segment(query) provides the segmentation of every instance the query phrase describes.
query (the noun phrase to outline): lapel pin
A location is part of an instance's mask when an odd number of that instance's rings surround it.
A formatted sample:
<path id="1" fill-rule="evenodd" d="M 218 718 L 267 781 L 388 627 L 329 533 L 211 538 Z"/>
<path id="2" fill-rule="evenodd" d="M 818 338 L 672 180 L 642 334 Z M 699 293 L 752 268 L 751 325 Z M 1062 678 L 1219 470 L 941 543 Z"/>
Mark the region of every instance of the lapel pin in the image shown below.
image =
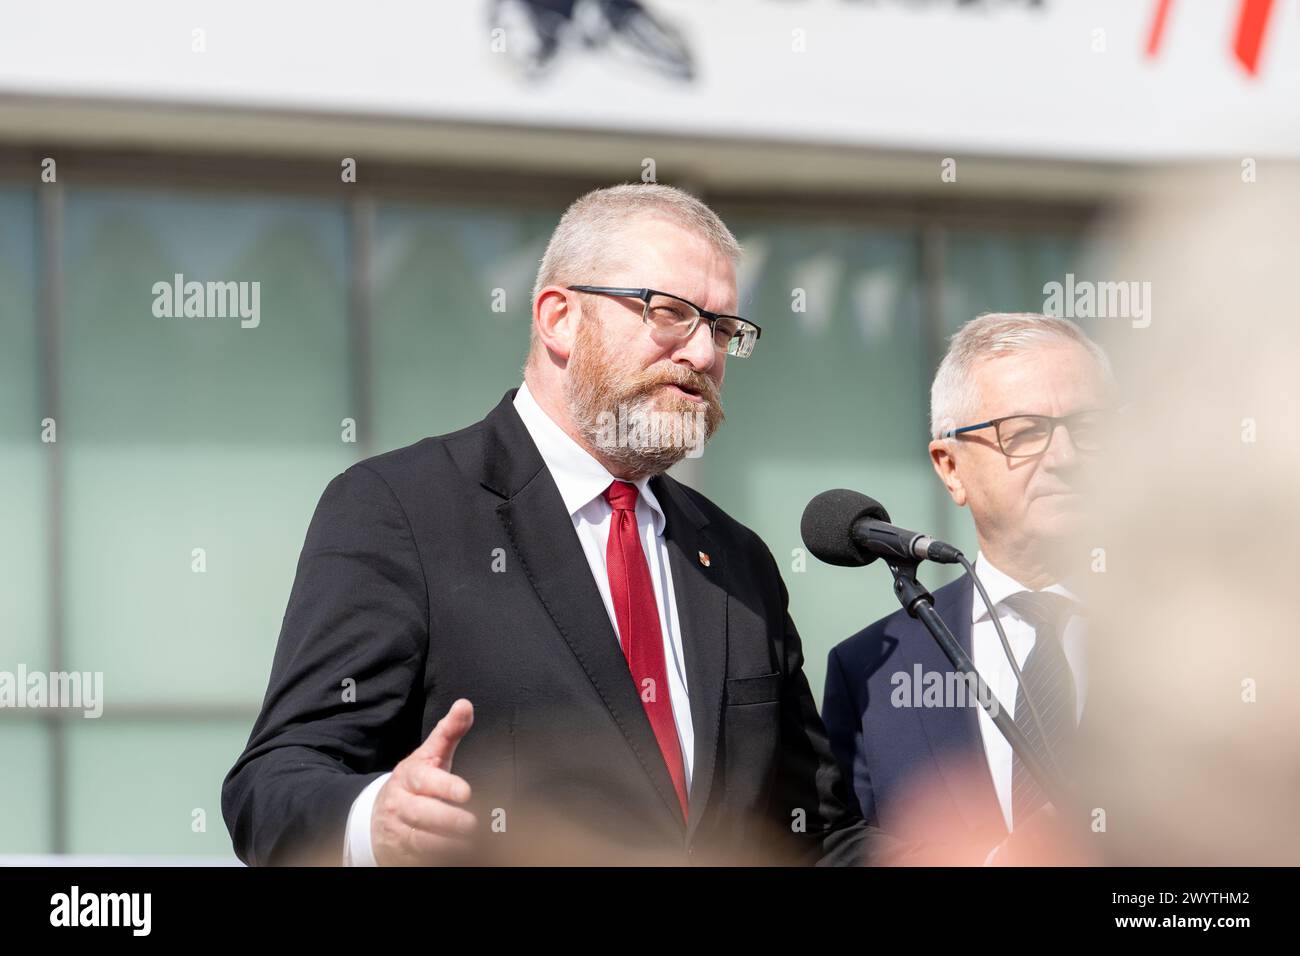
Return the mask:
<path id="1" fill-rule="evenodd" d="M 710 567 L 710 556 L 701 550 L 698 554 L 699 561 L 702 566 L 706 567 Z"/>

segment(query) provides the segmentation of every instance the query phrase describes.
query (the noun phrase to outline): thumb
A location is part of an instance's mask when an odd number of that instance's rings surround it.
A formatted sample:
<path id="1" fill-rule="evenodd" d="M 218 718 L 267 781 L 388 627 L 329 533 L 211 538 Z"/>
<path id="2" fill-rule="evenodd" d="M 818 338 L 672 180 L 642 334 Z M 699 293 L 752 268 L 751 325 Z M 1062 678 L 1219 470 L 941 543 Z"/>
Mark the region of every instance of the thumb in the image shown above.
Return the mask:
<path id="1" fill-rule="evenodd" d="M 455 701 L 447 713 L 435 726 L 427 738 L 413 754 L 418 758 L 430 761 L 443 770 L 450 771 L 455 751 L 460 741 L 473 725 L 473 706 L 469 700 L 462 698 Z"/>

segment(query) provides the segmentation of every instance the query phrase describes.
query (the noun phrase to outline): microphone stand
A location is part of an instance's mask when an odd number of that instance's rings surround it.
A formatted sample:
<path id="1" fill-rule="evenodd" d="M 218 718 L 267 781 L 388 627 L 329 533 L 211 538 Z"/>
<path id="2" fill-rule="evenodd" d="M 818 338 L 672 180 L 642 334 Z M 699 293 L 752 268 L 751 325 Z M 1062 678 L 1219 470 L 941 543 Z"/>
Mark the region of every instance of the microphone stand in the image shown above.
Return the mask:
<path id="1" fill-rule="evenodd" d="M 920 620 L 930 632 L 956 670 L 977 683 L 977 698 L 1001 733 L 1056 807 L 1063 808 L 1070 802 L 1070 787 L 1062 778 L 1037 757 L 1024 734 L 984 682 L 970 659 L 934 608 L 932 595 L 916 578 L 918 562 L 893 558 L 884 558 L 894 576 L 894 591 L 900 603 L 909 615 Z"/>

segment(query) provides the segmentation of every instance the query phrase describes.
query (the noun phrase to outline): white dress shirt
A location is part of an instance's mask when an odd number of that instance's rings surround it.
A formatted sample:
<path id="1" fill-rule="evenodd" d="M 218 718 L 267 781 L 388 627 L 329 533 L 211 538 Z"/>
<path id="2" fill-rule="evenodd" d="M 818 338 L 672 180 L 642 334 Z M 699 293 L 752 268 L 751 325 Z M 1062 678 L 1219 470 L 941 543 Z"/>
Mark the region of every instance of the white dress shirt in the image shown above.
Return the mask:
<path id="1" fill-rule="evenodd" d="M 615 477 L 550 418 L 523 383 L 517 393 L 513 403 L 558 488 L 603 601 L 616 637 L 618 633 L 606 566 L 606 553 L 612 509 L 602 496 Z M 634 483 L 638 491 L 635 516 L 654 589 L 664 645 L 664 656 L 672 706 L 684 765 L 686 789 L 689 794 L 693 767 L 694 741 L 679 618 L 664 533 L 665 515 L 645 477 Z M 355 799 L 347 823 L 344 852 L 344 865 L 376 866 L 369 832 L 375 798 L 390 772 L 373 780 Z"/>
<path id="2" fill-rule="evenodd" d="M 976 589 L 972 596 L 972 656 L 975 667 L 1008 714 L 1013 718 L 1018 684 L 997 634 L 994 624 Z M 980 553 L 973 565 L 996 608 L 1018 666 L 1022 669 L 1035 641 L 1035 627 L 1002 602 L 1015 593 L 1033 589 L 1025 587 L 992 565 Z M 1012 791 L 1013 751 L 986 711 L 980 706 L 978 720 L 986 756 L 1004 819 L 1009 831 L 1012 825 Z M 1072 672 L 1076 691 L 1076 722 L 1082 716 L 1086 686 L 1084 645 L 1085 633 L 1084 620 L 1080 614 L 1072 614 L 1067 618 L 1062 637 L 1063 648 Z M 1063 595 L 1077 601 L 1077 596 L 1058 583 L 1042 590 Z"/>

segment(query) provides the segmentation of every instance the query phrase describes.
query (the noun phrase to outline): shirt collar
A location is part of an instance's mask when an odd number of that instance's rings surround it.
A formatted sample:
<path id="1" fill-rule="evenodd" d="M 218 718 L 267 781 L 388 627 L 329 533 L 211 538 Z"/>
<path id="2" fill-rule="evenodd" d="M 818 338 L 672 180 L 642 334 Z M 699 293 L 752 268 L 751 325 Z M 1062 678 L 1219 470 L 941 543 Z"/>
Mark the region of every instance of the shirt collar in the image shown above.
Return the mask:
<path id="1" fill-rule="evenodd" d="M 999 605 L 1007 598 L 1019 592 L 1033 590 L 1023 585 L 996 567 L 984 557 L 981 550 L 977 555 L 974 566 L 977 573 L 995 607 Z M 974 594 L 972 604 L 972 624 L 989 619 L 988 612 L 978 594 Z M 1058 583 L 1040 590 L 1061 595 L 1078 604 L 1078 597 L 1063 585 Z"/>
<path id="2" fill-rule="evenodd" d="M 618 480 L 596 459 L 561 428 L 538 403 L 525 382 L 518 389 L 513 404 L 535 444 L 559 491 L 571 518 L 584 507 L 603 495 L 611 482 Z M 655 534 L 663 535 L 666 519 L 661 506 L 649 485 L 650 475 L 632 482 L 638 488 L 639 500 L 644 500 L 651 510 Z"/>

